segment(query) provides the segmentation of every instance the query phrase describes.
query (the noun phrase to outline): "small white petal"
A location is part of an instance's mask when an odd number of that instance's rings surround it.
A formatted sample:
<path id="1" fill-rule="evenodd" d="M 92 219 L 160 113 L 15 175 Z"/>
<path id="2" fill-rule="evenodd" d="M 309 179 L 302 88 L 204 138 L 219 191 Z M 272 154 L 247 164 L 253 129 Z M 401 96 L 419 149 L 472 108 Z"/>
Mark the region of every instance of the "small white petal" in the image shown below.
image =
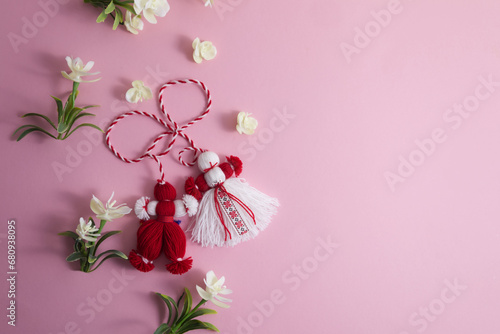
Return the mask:
<path id="1" fill-rule="evenodd" d="M 197 285 L 196 284 L 196 288 L 198 293 L 202 299 L 206 300 L 210 300 L 214 297 L 209 293 L 207 292 Z"/>
<path id="2" fill-rule="evenodd" d="M 145 19 L 152 24 L 156 24 L 157 22 L 156 18 L 153 11 L 154 10 L 148 9 L 147 8 L 143 10 L 143 14 Z"/>
<path id="3" fill-rule="evenodd" d="M 215 299 L 212 299 L 211 302 L 212 302 L 216 305 L 222 308 L 229 308 L 230 306 L 219 301 Z"/>

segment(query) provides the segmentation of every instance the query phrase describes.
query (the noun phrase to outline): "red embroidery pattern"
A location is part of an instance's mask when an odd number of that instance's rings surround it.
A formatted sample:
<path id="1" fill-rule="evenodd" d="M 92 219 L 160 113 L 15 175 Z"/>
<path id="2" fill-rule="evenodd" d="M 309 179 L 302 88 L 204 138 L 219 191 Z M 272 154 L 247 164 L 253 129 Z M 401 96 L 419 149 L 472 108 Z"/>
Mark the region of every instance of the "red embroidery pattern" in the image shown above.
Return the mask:
<path id="1" fill-rule="evenodd" d="M 233 226 L 236 230 L 239 235 L 242 235 L 248 232 L 248 228 L 244 222 L 234 203 L 225 191 L 220 188 L 217 192 L 217 197 L 220 204 L 229 219 L 230 219 Z"/>

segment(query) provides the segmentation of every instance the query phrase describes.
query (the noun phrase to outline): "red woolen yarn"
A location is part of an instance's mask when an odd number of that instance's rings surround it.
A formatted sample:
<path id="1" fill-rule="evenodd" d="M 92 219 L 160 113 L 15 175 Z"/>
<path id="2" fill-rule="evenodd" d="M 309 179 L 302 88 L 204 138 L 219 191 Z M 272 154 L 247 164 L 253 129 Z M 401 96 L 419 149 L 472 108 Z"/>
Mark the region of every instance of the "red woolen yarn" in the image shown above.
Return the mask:
<path id="1" fill-rule="evenodd" d="M 175 205 L 173 201 L 176 196 L 175 188 L 167 182 L 160 183 L 155 186 L 154 194 L 158 202 L 155 209 L 157 218 L 142 221 L 137 233 L 137 249 L 130 252 L 129 259 L 130 263 L 138 270 L 144 272 L 149 272 L 154 268 L 153 261 L 157 259 L 160 255 L 163 246 L 166 257 L 172 262 L 165 266 L 169 272 L 173 274 L 183 274 L 192 268 L 192 257 L 184 259 L 186 248 L 186 239 L 183 231 L 173 219 L 175 212 Z"/>

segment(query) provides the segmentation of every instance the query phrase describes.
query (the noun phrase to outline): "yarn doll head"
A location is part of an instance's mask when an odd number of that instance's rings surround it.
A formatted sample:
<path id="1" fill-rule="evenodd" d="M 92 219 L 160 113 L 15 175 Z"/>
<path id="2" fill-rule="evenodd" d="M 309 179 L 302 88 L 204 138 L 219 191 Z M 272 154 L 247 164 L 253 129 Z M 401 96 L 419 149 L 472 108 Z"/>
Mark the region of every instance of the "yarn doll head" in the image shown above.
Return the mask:
<path id="1" fill-rule="evenodd" d="M 198 158 L 198 167 L 204 174 L 204 178 L 206 182 L 209 187 L 213 187 L 224 182 L 226 180 L 226 176 L 219 166 L 220 160 L 218 156 L 215 152 L 207 151 L 200 154 Z"/>

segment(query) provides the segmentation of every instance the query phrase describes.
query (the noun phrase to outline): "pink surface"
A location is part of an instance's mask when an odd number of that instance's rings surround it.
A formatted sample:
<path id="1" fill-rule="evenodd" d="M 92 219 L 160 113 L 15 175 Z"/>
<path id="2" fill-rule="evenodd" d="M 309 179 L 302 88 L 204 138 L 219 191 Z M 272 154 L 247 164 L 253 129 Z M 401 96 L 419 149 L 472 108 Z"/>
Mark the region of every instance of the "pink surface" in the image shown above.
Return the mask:
<path id="1" fill-rule="evenodd" d="M 5 278 L 0 286 L 2 317 L 0 333 L 152 333 L 164 319 L 165 309 L 153 291 L 178 297 L 185 286 L 193 291 L 209 269 L 226 277 L 228 287 L 234 290 L 232 307 L 207 318 L 226 334 L 243 333 L 443 334 L 499 333 L 500 217 L 500 84 L 485 81 L 500 82 L 500 4 L 496 1 L 276 1 L 215 0 L 226 10 L 205 8 L 200 0 L 170 0 L 171 11 L 155 25 L 148 24 L 138 37 L 123 30 L 112 31 L 109 23 L 95 24 L 98 11 L 78 0 L 63 5 L 15 50 L 8 38 L 9 32 L 22 36 L 24 22 L 43 19 L 42 6 L 34 1 L 11 1 L 4 3 L 2 25 L 1 139 L 2 155 L 2 227 L 0 231 L 1 270 L 7 278 L 7 221 L 16 219 L 17 243 L 16 328 L 7 325 L 8 288 Z M 15 128 L 27 122 L 18 117 L 27 111 L 55 115 L 51 95 L 66 97 L 71 84 L 60 76 L 67 55 L 94 60 L 103 80 L 81 86 L 78 104 L 100 103 L 95 123 L 107 125 L 112 118 L 136 107 L 125 102 L 124 95 L 132 80 L 143 79 L 155 92 L 168 79 L 195 78 L 204 81 L 213 93 L 213 112 L 187 132 L 200 144 L 223 155 L 238 154 L 244 162 L 243 176 L 255 187 L 280 199 L 281 207 L 269 228 L 256 239 L 231 249 L 206 249 L 188 241 L 188 254 L 194 258 L 194 268 L 184 276 L 174 277 L 164 270 L 165 257 L 161 257 L 154 272 L 142 275 L 124 261 L 109 261 L 93 274 L 82 274 L 64 260 L 71 250 L 71 242 L 55 233 L 75 228 L 79 217 L 91 215 L 89 204 L 92 193 L 105 200 L 114 190 L 118 201 L 132 205 L 139 196 L 150 195 L 158 172 L 151 160 L 131 166 L 118 160 L 93 131 L 79 132 L 60 142 L 34 134 L 17 143 L 11 135 Z M 160 128 L 144 119 L 128 122 L 116 137 L 125 153 L 138 153 Z M 187 120 L 199 112 L 204 100 L 196 87 L 170 89 L 167 104 L 176 120 Z M 110 239 L 106 246 L 127 252 L 134 247 L 138 220 L 130 215 L 107 225 L 106 229 L 122 229 L 123 233 Z M 219 52 L 215 60 L 198 65 L 191 60 L 191 41 L 196 37 L 214 42 Z M 237 111 L 252 112 L 261 125 L 253 136 L 240 135 L 233 129 Z M 176 163 L 172 154 L 164 159 L 169 179 L 180 192 L 185 178 L 198 173 Z M 139 110 L 158 112 L 156 100 L 137 105 Z M 58 177 L 53 164 L 67 165 L 68 171 Z M 67 162 L 69 152 L 82 152 Z"/>

